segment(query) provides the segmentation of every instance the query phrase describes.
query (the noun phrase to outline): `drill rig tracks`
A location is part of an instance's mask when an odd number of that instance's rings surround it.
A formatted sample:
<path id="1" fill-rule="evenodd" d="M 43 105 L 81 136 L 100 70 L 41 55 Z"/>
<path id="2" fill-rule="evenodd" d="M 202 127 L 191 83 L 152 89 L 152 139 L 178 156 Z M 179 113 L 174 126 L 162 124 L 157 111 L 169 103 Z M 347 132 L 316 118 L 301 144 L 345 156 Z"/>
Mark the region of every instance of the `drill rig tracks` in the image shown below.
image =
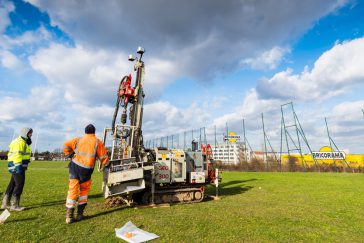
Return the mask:
<path id="1" fill-rule="evenodd" d="M 178 204 L 184 204 L 200 202 L 204 199 L 204 187 L 200 187 L 196 188 L 189 188 L 173 189 L 169 189 L 157 190 L 154 194 L 154 203 L 157 204 L 169 203 Z M 145 192 L 142 198 L 142 203 L 145 204 L 151 204 L 152 202 L 152 197 L 151 192 Z"/>
<path id="2" fill-rule="evenodd" d="M 158 190 L 154 193 L 154 204 L 187 204 L 201 202 L 205 196 L 204 191 L 204 187 L 194 188 L 178 188 Z M 127 200 L 121 196 L 116 196 L 108 198 L 105 202 L 105 206 L 108 208 L 115 207 L 125 204 L 130 206 L 135 204 L 135 203 L 139 204 L 146 205 L 152 204 L 152 195 L 150 191 L 147 191 L 142 194 L 141 200 L 131 201 Z"/>

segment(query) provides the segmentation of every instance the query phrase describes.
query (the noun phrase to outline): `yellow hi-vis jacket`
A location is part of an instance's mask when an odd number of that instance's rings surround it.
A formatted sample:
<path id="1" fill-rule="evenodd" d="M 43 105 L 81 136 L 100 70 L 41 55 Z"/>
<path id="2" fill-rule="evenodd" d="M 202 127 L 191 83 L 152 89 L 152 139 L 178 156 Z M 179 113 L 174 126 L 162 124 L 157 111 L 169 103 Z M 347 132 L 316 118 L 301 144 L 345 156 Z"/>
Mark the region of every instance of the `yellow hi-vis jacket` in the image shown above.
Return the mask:
<path id="1" fill-rule="evenodd" d="M 20 136 L 19 137 L 12 141 L 10 145 L 9 144 L 8 161 L 8 168 L 9 172 L 13 173 L 17 173 L 21 174 L 24 173 L 27 168 L 30 161 L 31 153 L 31 147 L 26 143 L 25 139 Z"/>

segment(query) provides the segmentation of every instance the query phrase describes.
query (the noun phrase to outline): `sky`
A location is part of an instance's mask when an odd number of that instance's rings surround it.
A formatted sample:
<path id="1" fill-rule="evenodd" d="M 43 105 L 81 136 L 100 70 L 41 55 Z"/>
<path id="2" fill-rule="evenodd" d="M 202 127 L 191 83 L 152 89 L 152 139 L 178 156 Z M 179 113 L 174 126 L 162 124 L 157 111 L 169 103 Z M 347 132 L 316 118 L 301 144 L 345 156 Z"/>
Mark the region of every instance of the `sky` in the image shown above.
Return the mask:
<path id="1" fill-rule="evenodd" d="M 135 54 L 138 46 L 144 47 L 146 51 L 143 57 L 145 64 L 145 95 L 143 126 L 144 141 L 159 137 L 206 127 L 210 138 L 214 127 L 221 134 L 228 129 L 242 136 L 244 119 L 246 137 L 254 150 L 261 150 L 264 139 L 262 127 L 262 113 L 266 134 L 275 150 L 280 150 L 282 115 L 287 126 L 294 121 L 290 106 L 281 106 L 292 101 L 294 110 L 311 148 L 316 151 L 329 143 L 325 121 L 332 139 L 339 148 L 348 150 L 352 153 L 364 153 L 364 95 L 364 1 L 356 0 L 254 0 L 199 0 L 193 1 L 159 0 L 142 1 L 94 0 L 67 1 L 55 0 L 0 0 L 0 150 L 6 150 L 9 143 L 23 126 L 34 128 L 32 148 L 43 151 L 61 148 L 66 140 L 82 135 L 87 124 L 94 123 L 99 137 L 105 127 L 110 127 L 115 106 L 117 88 L 122 77 L 133 72 L 133 63 L 127 61 L 129 53 Z"/>

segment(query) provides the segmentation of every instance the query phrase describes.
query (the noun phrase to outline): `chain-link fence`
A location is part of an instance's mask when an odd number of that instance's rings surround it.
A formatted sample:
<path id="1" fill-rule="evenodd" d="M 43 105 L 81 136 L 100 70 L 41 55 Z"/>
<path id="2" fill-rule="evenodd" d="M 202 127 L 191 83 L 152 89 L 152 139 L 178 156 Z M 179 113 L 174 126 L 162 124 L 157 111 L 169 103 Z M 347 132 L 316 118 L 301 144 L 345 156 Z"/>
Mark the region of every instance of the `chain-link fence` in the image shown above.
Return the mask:
<path id="1" fill-rule="evenodd" d="M 202 128 L 188 130 L 183 132 L 170 135 L 147 140 L 144 143 L 145 147 L 147 148 L 160 147 L 164 147 L 170 149 L 175 149 L 192 150 L 192 142 L 197 142 L 199 146 L 202 144 L 209 144 L 216 147 L 216 145 L 222 143 L 226 134 L 222 133 L 217 133 L 215 128 L 211 128 L 201 127 Z"/>

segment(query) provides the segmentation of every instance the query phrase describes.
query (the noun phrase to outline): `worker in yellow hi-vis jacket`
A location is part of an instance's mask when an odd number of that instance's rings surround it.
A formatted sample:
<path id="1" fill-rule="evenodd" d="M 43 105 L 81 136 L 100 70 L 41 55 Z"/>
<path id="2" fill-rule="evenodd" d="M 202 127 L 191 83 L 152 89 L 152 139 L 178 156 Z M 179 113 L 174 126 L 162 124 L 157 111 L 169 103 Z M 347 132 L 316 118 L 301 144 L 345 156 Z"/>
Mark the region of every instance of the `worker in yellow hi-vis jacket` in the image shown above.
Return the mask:
<path id="1" fill-rule="evenodd" d="M 11 142 L 9 146 L 8 159 L 8 170 L 12 175 L 5 194 L 3 199 L 1 209 L 5 209 L 9 207 L 11 201 L 10 211 L 20 211 L 24 210 L 24 207 L 20 207 L 20 198 L 23 191 L 24 186 L 25 182 L 25 172 L 27 168 L 30 161 L 31 154 L 31 150 L 30 146 L 32 142 L 31 137 L 33 132 L 32 128 L 22 128 L 20 132 L 20 136 Z"/>
<path id="2" fill-rule="evenodd" d="M 82 220 L 84 211 L 87 204 L 89 191 L 91 186 L 91 178 L 94 168 L 96 159 L 98 158 L 103 166 L 109 161 L 108 155 L 103 143 L 95 135 L 95 127 L 90 123 L 85 129 L 85 135 L 82 137 L 76 137 L 64 143 L 64 152 L 66 156 L 72 155 L 72 159 L 69 165 L 69 187 L 67 197 L 66 206 L 67 210 L 66 215 L 66 223 L 69 224 L 74 221 L 74 215 L 73 217 L 76 202 L 78 198 L 78 202 L 76 221 Z"/>

